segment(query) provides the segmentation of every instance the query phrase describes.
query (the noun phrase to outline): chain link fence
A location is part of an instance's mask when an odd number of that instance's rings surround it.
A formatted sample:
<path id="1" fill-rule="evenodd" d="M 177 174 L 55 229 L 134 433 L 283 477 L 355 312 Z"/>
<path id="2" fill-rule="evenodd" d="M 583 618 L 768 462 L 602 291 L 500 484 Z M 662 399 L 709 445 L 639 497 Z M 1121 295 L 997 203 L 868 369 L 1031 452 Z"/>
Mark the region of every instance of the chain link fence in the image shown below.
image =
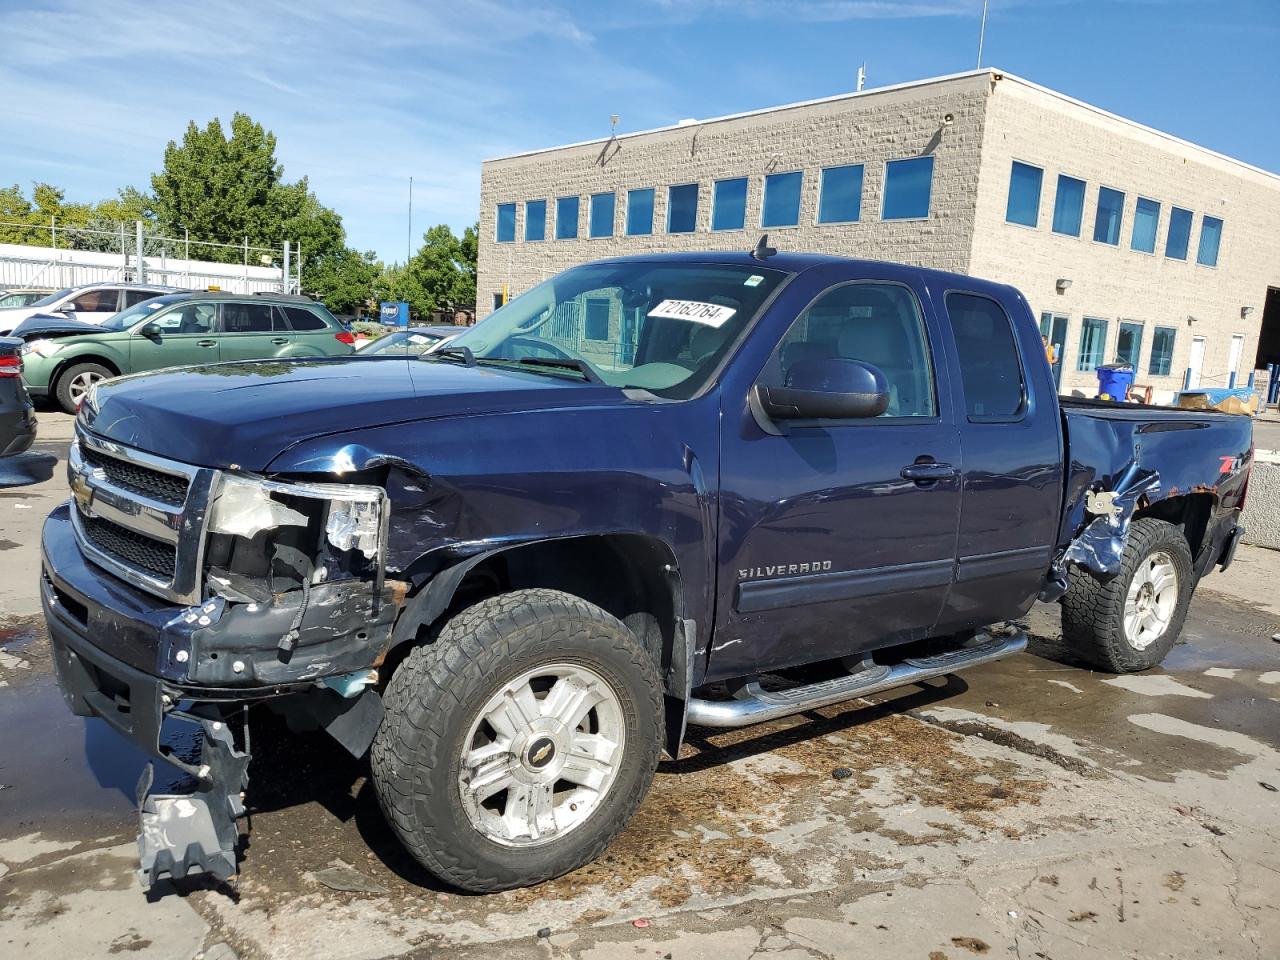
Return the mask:
<path id="1" fill-rule="evenodd" d="M 63 227 L 54 218 L 46 225 L 0 221 L 0 288 L 30 287 L 57 289 L 93 282 L 144 282 L 194 289 L 214 287 L 233 292 L 299 292 L 301 261 L 297 245 L 284 241 L 275 249 L 249 243 L 247 238 L 240 244 L 218 243 L 184 235 L 180 238 L 161 234 L 155 226 L 140 220 L 129 223 L 98 221 L 88 227 Z"/>

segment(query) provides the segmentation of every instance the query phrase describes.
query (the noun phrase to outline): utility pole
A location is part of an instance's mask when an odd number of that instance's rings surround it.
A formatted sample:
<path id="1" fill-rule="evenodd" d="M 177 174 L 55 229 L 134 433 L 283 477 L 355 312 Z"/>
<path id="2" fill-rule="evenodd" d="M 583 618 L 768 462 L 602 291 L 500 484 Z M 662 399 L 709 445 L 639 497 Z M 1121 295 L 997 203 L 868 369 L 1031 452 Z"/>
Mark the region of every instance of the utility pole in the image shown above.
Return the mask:
<path id="1" fill-rule="evenodd" d="M 413 234 L 412 225 L 413 183 L 413 177 L 409 176 L 408 223 L 407 246 L 406 266 L 412 255 L 412 238 Z"/>
<path id="2" fill-rule="evenodd" d="M 980 32 L 977 61 L 977 68 L 981 70 L 983 58 L 983 51 L 988 10 L 988 0 L 984 0 L 981 19 Z"/>

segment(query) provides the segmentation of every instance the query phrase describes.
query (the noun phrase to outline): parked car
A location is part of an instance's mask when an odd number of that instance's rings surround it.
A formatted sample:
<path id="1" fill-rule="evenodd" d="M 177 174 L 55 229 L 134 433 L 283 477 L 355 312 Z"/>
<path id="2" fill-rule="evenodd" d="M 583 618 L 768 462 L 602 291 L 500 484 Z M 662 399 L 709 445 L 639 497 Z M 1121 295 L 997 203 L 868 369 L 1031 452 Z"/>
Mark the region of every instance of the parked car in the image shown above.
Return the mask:
<path id="1" fill-rule="evenodd" d="M 357 757 L 369 752 L 375 794 L 397 837 L 426 869 L 466 891 L 493 891 L 547 880 L 600 856 L 643 801 L 661 752 L 677 757 L 686 726 L 740 727 L 923 680 L 1023 651 L 1027 636 L 995 625 L 1022 617 L 1036 600 L 1061 601 L 1065 645 L 1096 669 L 1128 673 L 1157 665 L 1177 640 L 1197 581 L 1233 559 L 1252 458 L 1250 417 L 1058 398 L 1032 309 L 1014 288 L 937 270 L 758 249 L 754 254 L 665 254 L 591 263 L 558 274 L 418 361 L 392 357 L 220 367 L 150 374 L 97 385 L 81 406 L 68 464 L 74 498 L 54 510 L 43 529 L 43 604 L 61 685 L 76 714 L 100 716 L 148 751 L 200 779 L 195 794 L 142 794 L 140 849 L 143 882 L 207 871 L 221 878 L 234 873 L 254 710 L 265 702 L 325 729 Z M 205 735 L 198 761 L 161 750 L 159 732 L 166 719 L 198 726 Z"/>
<path id="2" fill-rule="evenodd" d="M 418 356 L 463 332 L 465 328 L 454 326 L 428 326 L 402 329 L 384 335 L 372 341 L 360 351 L 362 356 L 381 355 L 411 355 Z"/>
<path id="3" fill-rule="evenodd" d="M 34 442 L 37 431 L 37 422 L 33 406 L 23 384 L 21 376 L 22 371 L 21 340 L 0 337 L 0 458 L 25 452 Z"/>
<path id="4" fill-rule="evenodd" d="M 25 318 L 38 314 L 55 314 L 87 323 L 98 324 L 119 311 L 156 296 L 182 290 L 178 287 L 149 284 L 120 283 L 95 283 L 60 290 L 24 306 L 0 309 L 0 335 L 7 335 Z"/>
<path id="5" fill-rule="evenodd" d="M 184 292 L 151 298 L 115 315 L 99 325 L 41 317 L 29 318 L 14 332 L 26 342 L 25 380 L 32 397 L 52 397 L 62 409 L 73 413 L 92 385 L 108 378 L 165 367 L 266 358 L 337 356 L 353 353 L 353 336 L 318 303 L 293 297 Z"/>
<path id="6" fill-rule="evenodd" d="M 28 306 L 50 295 L 53 291 L 46 288 L 26 288 L 22 289 L 13 289 L 0 291 L 0 310 Z"/>

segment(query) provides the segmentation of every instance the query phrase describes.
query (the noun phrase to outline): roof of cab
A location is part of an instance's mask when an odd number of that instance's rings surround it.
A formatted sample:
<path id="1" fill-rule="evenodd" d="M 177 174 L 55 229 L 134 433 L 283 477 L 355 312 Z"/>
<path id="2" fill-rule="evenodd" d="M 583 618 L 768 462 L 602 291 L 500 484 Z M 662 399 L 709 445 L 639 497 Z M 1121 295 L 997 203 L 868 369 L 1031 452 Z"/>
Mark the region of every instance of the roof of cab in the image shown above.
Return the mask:
<path id="1" fill-rule="evenodd" d="M 856 277 L 870 279 L 901 280 L 908 276 L 921 276 L 933 287 L 945 289 L 960 287 L 970 291 L 990 293 L 1017 291 L 1009 285 L 962 274 L 896 262 L 853 258 L 810 252 L 779 252 L 762 260 L 755 258 L 750 252 L 740 251 L 697 251 L 644 254 L 622 257 L 603 258 L 599 263 L 641 262 L 706 263 L 733 265 L 758 269 L 773 269 L 797 275 L 815 267 L 845 265 Z"/>

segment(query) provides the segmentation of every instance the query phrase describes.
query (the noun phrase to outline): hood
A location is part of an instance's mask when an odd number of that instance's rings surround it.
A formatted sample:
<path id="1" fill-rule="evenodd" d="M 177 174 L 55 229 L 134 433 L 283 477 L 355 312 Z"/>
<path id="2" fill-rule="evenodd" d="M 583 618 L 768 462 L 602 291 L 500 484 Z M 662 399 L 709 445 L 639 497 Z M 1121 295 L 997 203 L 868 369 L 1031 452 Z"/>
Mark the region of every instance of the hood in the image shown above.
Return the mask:
<path id="1" fill-rule="evenodd" d="M 561 378 L 483 366 L 473 367 L 401 357 L 349 357 L 330 359 L 278 360 L 224 363 L 128 376 L 104 383 L 96 390 L 96 409 L 83 409 L 81 416 L 95 434 L 141 450 L 190 464 L 223 468 L 233 465 L 258 472 L 294 443 L 330 434 L 437 418 L 598 404 L 619 399 L 621 390 Z"/>
<path id="2" fill-rule="evenodd" d="M 30 306 L 22 307 L 0 308 L 0 335 L 7 335 L 18 324 L 27 318 L 41 312 L 41 308 L 34 308 Z"/>
<path id="3" fill-rule="evenodd" d="M 107 330 L 99 325 L 75 320 L 56 314 L 36 313 L 25 318 L 17 324 L 9 335 L 28 341 L 39 338 L 50 338 L 89 334 L 104 334 L 121 332 Z"/>

